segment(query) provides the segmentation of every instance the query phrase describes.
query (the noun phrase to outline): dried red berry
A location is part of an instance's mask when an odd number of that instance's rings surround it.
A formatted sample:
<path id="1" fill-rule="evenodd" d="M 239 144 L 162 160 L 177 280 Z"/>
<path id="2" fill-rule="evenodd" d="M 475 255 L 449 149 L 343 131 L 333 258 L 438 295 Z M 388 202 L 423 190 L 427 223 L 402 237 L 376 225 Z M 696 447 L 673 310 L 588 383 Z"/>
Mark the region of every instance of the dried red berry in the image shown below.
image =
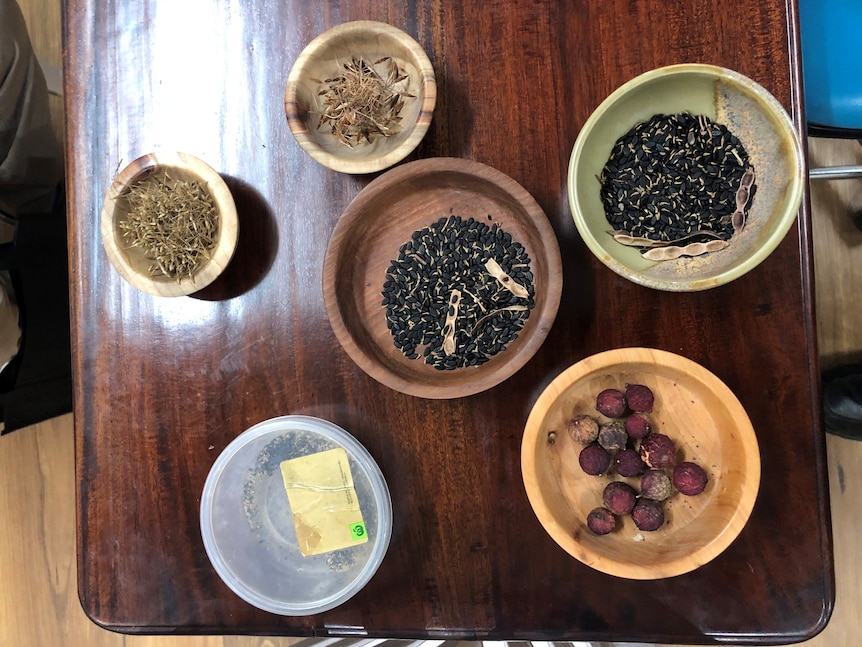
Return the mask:
<path id="1" fill-rule="evenodd" d="M 632 519 L 639 530 L 646 531 L 655 531 L 663 525 L 664 521 L 664 514 L 660 503 L 651 499 L 639 498 L 632 511 Z"/>
<path id="2" fill-rule="evenodd" d="M 615 529 L 617 521 L 615 516 L 608 510 L 602 507 L 599 507 L 592 510 L 587 517 L 587 526 L 592 532 L 598 535 L 604 535 L 609 533 Z"/>
<path id="3" fill-rule="evenodd" d="M 654 432 L 645 437 L 641 442 L 640 449 L 640 455 L 645 464 L 653 468 L 663 468 L 670 467 L 675 463 L 676 453 L 676 449 L 672 440 L 666 435 Z"/>
<path id="4" fill-rule="evenodd" d="M 597 443 L 593 442 L 582 450 L 579 455 L 579 463 L 583 471 L 590 475 L 599 475 L 607 471 L 610 464 L 611 457 L 609 453 Z"/>
<path id="5" fill-rule="evenodd" d="M 629 514 L 634 507 L 637 499 L 637 493 L 631 486 L 624 482 L 620 481 L 613 481 L 606 486 L 603 492 L 603 500 L 604 506 L 614 514 L 619 516 Z"/>
<path id="6" fill-rule="evenodd" d="M 598 443 L 609 452 L 619 450 L 625 448 L 628 438 L 628 434 L 626 433 L 624 423 L 618 420 L 601 424 L 598 436 Z"/>
<path id="7" fill-rule="evenodd" d="M 623 393 L 617 389 L 606 389 L 598 394 L 596 402 L 596 410 L 600 413 L 610 418 L 620 418 L 626 413 L 627 409 L 626 401 Z"/>
<path id="8" fill-rule="evenodd" d="M 616 453 L 613 460 L 616 471 L 620 476 L 627 477 L 632 477 L 640 475 L 643 471 L 644 465 L 638 452 L 632 449 L 623 449 Z"/>
<path id="9" fill-rule="evenodd" d="M 650 499 L 657 501 L 662 501 L 670 497 L 673 491 L 671 480 L 664 471 L 656 469 L 650 469 L 644 473 L 641 479 L 641 496 Z"/>
<path id="10" fill-rule="evenodd" d="M 624 396 L 629 407 L 632 411 L 639 412 L 648 413 L 652 411 L 654 403 L 654 395 L 650 388 L 644 385 L 638 384 L 627 384 Z"/>
<path id="11" fill-rule="evenodd" d="M 683 494 L 689 496 L 695 496 L 703 492 L 707 483 L 707 476 L 705 471 L 696 463 L 687 461 L 679 464 L 674 468 L 672 476 L 674 487 Z"/>
<path id="12" fill-rule="evenodd" d="M 630 438 L 635 439 L 641 439 L 647 436 L 651 431 L 651 426 L 647 417 L 641 413 L 634 413 L 625 420 L 625 429 Z"/>
<path id="13" fill-rule="evenodd" d="M 596 440 L 599 433 L 599 424 L 597 420 L 591 416 L 587 415 L 577 415 L 568 422 L 566 427 L 567 431 L 575 441 L 581 444 L 586 445 Z"/>

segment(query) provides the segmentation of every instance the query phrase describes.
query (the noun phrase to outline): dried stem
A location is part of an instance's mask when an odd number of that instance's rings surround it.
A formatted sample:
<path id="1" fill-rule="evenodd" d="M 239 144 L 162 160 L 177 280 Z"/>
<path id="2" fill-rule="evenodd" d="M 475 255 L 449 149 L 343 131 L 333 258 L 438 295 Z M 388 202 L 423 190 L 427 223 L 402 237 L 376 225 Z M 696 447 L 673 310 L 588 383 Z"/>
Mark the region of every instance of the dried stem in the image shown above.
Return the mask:
<path id="1" fill-rule="evenodd" d="M 380 59 L 372 64 L 361 58 L 354 57 L 344 64 L 338 74 L 321 82 L 322 87 L 318 93 L 322 100 L 323 107 L 317 127 L 327 124 L 338 141 L 352 148 L 364 141 L 370 143 L 378 136 L 386 137 L 400 132 L 400 113 L 404 104 L 404 98 L 414 96 L 407 92 L 409 77 L 389 56 Z M 375 66 L 381 66 L 381 71 Z"/>
<path id="2" fill-rule="evenodd" d="M 146 258 L 152 261 L 148 271 L 154 276 L 165 276 L 179 280 L 185 277 L 193 278 L 195 272 L 208 259 L 217 242 L 219 230 L 217 211 L 211 194 L 197 181 L 172 180 L 165 172 L 163 177 L 150 177 L 131 186 L 123 196 L 128 202 L 130 209 L 127 218 L 119 223 L 123 238 L 130 247 L 142 248 Z"/>

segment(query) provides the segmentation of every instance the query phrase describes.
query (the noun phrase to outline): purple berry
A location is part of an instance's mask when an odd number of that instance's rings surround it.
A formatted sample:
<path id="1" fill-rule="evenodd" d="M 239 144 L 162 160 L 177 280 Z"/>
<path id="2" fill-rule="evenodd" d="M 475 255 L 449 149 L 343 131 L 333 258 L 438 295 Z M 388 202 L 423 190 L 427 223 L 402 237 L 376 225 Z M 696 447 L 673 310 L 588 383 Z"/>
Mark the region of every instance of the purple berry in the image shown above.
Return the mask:
<path id="1" fill-rule="evenodd" d="M 673 484 L 676 489 L 683 494 L 689 496 L 695 496 L 701 493 L 705 488 L 708 480 L 705 471 L 697 464 L 693 462 L 682 462 L 675 467 L 672 474 Z"/>
<path id="2" fill-rule="evenodd" d="M 609 533 L 615 529 L 617 521 L 615 516 L 605 508 L 599 507 L 592 510 L 587 517 L 587 527 L 595 534 L 600 535 L 604 535 Z"/>
<path id="3" fill-rule="evenodd" d="M 623 393 L 617 389 L 606 389 L 598 394 L 596 401 L 596 410 L 603 415 L 610 418 L 619 418 L 623 416 L 627 410 L 626 400 Z"/>
<path id="4" fill-rule="evenodd" d="M 640 475 L 643 471 L 644 465 L 638 452 L 632 449 L 623 449 L 616 453 L 613 460 L 617 472 L 620 476 L 627 477 L 634 477 Z"/>
<path id="5" fill-rule="evenodd" d="M 653 468 L 663 468 L 670 467 L 675 463 L 676 451 L 674 443 L 668 436 L 654 432 L 645 437 L 641 442 L 640 449 L 640 455 L 645 464 Z"/>
<path id="6" fill-rule="evenodd" d="M 663 525 L 664 521 L 664 514 L 660 503 L 650 499 L 643 498 L 639 498 L 632 511 L 632 519 L 639 530 L 646 531 L 655 531 Z"/>
<path id="7" fill-rule="evenodd" d="M 607 471 L 611 458 L 609 453 L 597 443 L 593 442 L 582 450 L 579 455 L 579 463 L 583 471 L 590 475 L 599 475 Z"/>
<path id="8" fill-rule="evenodd" d="M 625 420 L 625 429 L 630 438 L 635 439 L 641 439 L 647 436 L 651 431 L 651 426 L 647 417 L 641 413 L 634 413 Z"/>
<path id="9" fill-rule="evenodd" d="M 629 514 L 635 506 L 637 495 L 636 491 L 626 483 L 621 481 L 613 481 L 606 486 L 603 492 L 603 500 L 604 506 L 614 514 L 619 516 Z"/>
<path id="10" fill-rule="evenodd" d="M 638 412 L 648 413 L 652 411 L 654 403 L 654 395 L 649 387 L 639 384 L 626 384 L 625 398 L 629 408 L 633 411 Z"/>

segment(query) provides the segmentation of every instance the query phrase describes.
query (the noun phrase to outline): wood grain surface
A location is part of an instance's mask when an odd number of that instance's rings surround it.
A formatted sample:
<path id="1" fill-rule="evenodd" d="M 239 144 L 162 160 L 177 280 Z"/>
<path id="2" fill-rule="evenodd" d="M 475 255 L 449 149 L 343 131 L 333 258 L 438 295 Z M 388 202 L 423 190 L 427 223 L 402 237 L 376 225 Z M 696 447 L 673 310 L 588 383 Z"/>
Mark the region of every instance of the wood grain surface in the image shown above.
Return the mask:
<path id="1" fill-rule="evenodd" d="M 737 282 L 698 294 L 659 293 L 635 286 L 603 268 L 576 237 L 563 188 L 570 146 L 590 111 L 616 86 L 649 68 L 682 61 L 711 62 L 737 70 L 766 86 L 799 121 L 799 69 L 795 19 L 786 3 L 623 2 L 408 3 L 404 4 L 268 2 L 174 3 L 151 0 L 135 5 L 66 1 L 65 56 L 76 427 L 78 585 L 83 608 L 96 622 L 119 631 L 315 635 L 368 632 L 372 636 L 647 640 L 696 643 L 720 640 L 770 643 L 805 639 L 818 632 L 831 616 L 834 590 L 824 437 L 820 426 L 812 293 L 810 221 L 806 210 L 771 258 Z M 378 385 L 341 352 L 326 317 L 319 279 L 328 238 L 339 215 L 370 178 L 339 175 L 309 160 L 289 133 L 281 104 L 286 72 L 307 42 L 333 24 L 362 17 L 383 20 L 411 32 L 429 55 L 438 78 L 438 101 L 431 127 L 414 157 L 453 156 L 489 163 L 525 186 L 549 216 L 563 251 L 563 306 L 543 347 L 517 375 L 483 394 L 446 402 L 415 399 Z M 753 516 L 737 540 L 712 563 L 684 576 L 652 582 L 630 582 L 603 575 L 573 560 L 547 537 L 529 507 L 518 472 L 520 436 L 531 404 L 552 378 L 575 361 L 602 350 L 633 344 L 675 351 L 709 368 L 739 396 L 769 457 Z M 357 435 L 379 463 L 392 490 L 396 525 L 389 553 L 376 577 L 348 604 L 315 618 L 282 618 L 253 609 L 228 592 L 206 559 L 199 535 L 197 501 L 208 470 L 219 450 L 250 424 L 283 413 L 306 413 L 332 420 Z M 236 256 L 220 280 L 195 298 L 165 300 L 140 294 L 121 280 L 102 253 L 93 214 L 119 164 L 167 145 L 199 156 L 223 174 L 237 201 L 241 234 Z"/>

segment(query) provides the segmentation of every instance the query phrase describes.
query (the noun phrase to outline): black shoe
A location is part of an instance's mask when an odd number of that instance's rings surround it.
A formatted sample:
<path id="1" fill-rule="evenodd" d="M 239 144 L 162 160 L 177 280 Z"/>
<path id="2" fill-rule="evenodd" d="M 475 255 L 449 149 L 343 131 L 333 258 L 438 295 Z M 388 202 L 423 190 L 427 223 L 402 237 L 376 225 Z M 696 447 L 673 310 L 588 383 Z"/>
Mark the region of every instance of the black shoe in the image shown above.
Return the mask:
<path id="1" fill-rule="evenodd" d="M 862 367 L 857 367 L 855 372 L 842 371 L 829 377 L 824 377 L 823 388 L 823 400 L 824 420 L 827 432 L 842 437 L 857 440 L 862 440 Z"/>

